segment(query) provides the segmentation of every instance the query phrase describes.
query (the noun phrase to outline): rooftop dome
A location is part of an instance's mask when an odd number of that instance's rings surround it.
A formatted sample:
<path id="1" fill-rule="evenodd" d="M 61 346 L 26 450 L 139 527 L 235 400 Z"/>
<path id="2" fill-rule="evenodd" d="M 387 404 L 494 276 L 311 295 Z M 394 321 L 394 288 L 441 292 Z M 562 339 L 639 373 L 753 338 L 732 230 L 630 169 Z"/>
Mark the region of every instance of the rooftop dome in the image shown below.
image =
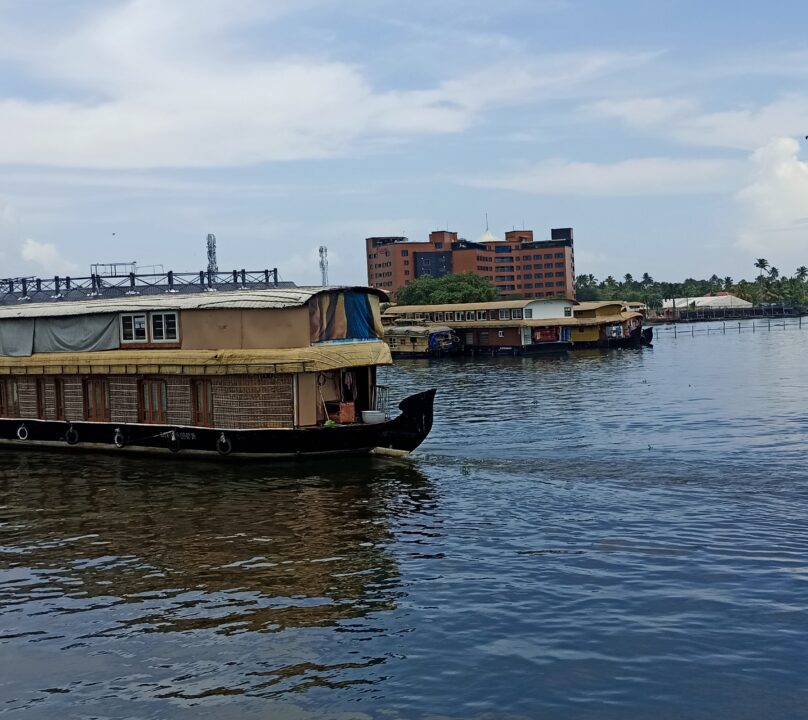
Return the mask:
<path id="1" fill-rule="evenodd" d="M 480 237 L 478 241 L 480 243 L 501 242 L 501 238 L 498 237 L 492 232 L 487 228 L 486 230 Z"/>

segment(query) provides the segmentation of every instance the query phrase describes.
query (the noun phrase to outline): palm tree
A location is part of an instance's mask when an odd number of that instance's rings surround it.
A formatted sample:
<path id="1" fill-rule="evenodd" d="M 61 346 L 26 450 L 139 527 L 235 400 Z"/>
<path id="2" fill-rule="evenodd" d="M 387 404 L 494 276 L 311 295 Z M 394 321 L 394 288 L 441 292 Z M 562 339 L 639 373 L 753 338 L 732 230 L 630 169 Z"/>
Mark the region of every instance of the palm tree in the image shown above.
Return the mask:
<path id="1" fill-rule="evenodd" d="M 763 273 L 769 266 L 768 261 L 764 258 L 758 258 L 754 264 L 754 266 L 760 270 L 759 279 L 762 283 L 763 277 Z"/>
<path id="2" fill-rule="evenodd" d="M 643 287 L 648 287 L 654 283 L 653 279 L 649 273 L 645 272 L 642 276 L 641 281 Z"/>
<path id="3" fill-rule="evenodd" d="M 804 282 L 808 276 L 808 267 L 804 266 L 801 266 L 796 269 L 795 277 L 800 281 Z"/>
<path id="4" fill-rule="evenodd" d="M 777 280 L 780 274 L 778 269 L 776 267 L 772 266 L 769 271 L 769 277 L 773 280 Z"/>
<path id="5" fill-rule="evenodd" d="M 723 282 L 724 286 L 724 290 L 728 292 L 733 290 L 734 283 L 733 278 L 729 276 L 728 276 L 724 278 Z"/>

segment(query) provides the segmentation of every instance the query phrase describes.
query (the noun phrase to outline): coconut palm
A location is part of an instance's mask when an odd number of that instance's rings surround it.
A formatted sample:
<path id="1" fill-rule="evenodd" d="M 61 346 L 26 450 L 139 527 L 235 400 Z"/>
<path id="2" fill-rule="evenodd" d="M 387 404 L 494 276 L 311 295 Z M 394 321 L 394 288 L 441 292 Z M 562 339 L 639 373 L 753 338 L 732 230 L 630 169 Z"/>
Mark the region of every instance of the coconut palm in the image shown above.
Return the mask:
<path id="1" fill-rule="evenodd" d="M 769 267 L 768 261 L 764 258 L 758 258 L 754 264 L 754 266 L 760 270 L 759 279 L 762 283 L 763 278 L 763 274 L 765 270 Z"/>
<path id="2" fill-rule="evenodd" d="M 728 292 L 732 290 L 734 286 L 734 282 L 732 277 L 728 276 L 723 279 L 724 290 Z"/>
<path id="3" fill-rule="evenodd" d="M 796 269 L 795 277 L 800 281 L 804 282 L 808 276 L 808 267 L 804 266 L 801 266 Z"/>

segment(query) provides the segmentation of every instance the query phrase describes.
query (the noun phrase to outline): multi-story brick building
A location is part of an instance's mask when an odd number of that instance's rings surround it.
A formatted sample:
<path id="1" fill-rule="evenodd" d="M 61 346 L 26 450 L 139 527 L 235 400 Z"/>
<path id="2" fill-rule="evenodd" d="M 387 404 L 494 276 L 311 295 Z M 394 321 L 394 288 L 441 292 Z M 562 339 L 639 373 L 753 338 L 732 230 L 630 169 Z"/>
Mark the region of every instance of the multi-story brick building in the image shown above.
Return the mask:
<path id="1" fill-rule="evenodd" d="M 438 278 L 450 273 L 472 272 L 487 278 L 496 286 L 499 297 L 521 296 L 527 298 L 562 297 L 575 300 L 574 248 L 572 227 L 551 229 L 551 240 L 535 241 L 532 230 L 516 230 L 507 232 L 504 240 L 487 239 L 492 236 L 489 232 L 478 243 L 459 238 L 456 232 L 438 231 L 430 233 L 428 242 L 411 242 L 404 236 L 370 237 L 366 239 L 366 251 L 368 284 L 391 293 L 425 275 Z"/>

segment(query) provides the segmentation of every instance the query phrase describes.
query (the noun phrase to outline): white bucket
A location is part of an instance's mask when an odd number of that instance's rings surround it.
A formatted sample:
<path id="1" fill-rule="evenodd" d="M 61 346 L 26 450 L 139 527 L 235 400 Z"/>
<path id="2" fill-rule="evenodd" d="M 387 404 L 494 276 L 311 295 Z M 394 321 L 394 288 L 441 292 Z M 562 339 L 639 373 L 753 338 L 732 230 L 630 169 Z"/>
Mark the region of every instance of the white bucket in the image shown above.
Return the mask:
<path id="1" fill-rule="evenodd" d="M 362 419 L 363 423 L 368 424 L 377 424 L 385 422 L 385 413 L 381 411 L 371 410 L 366 410 L 361 412 Z"/>

